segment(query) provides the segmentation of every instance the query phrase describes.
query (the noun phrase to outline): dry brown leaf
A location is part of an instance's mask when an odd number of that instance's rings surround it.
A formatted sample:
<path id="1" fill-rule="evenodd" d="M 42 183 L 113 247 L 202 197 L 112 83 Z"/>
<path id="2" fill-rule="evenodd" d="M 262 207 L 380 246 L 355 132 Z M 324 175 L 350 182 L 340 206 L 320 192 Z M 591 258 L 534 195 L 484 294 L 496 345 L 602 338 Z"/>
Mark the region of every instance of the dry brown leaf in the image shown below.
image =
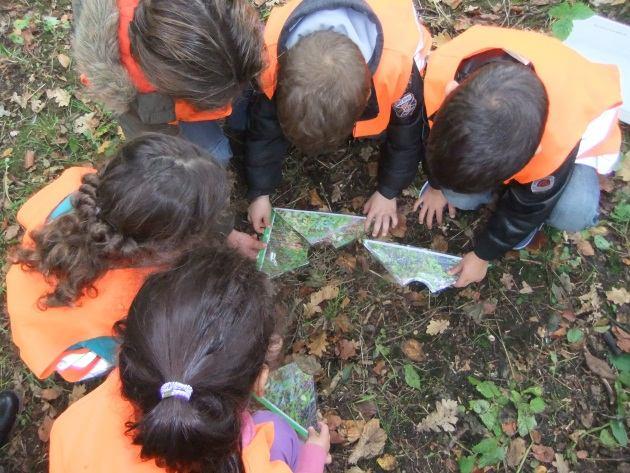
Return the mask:
<path id="1" fill-rule="evenodd" d="M 351 205 L 354 210 L 358 210 L 362 208 L 366 200 L 367 199 L 363 196 L 356 196 L 358 197 L 354 197 L 351 201 Z"/>
<path id="2" fill-rule="evenodd" d="M 612 369 L 607 362 L 598 358 L 592 355 L 586 348 L 584 352 L 585 355 L 586 363 L 589 369 L 594 373 L 603 378 L 611 380 L 617 379 Z"/>
<path id="3" fill-rule="evenodd" d="M 569 239 L 574 242 L 579 253 L 584 256 L 595 256 L 595 251 L 593 247 L 590 242 L 586 239 L 579 233 L 576 233 L 569 236 Z"/>
<path id="4" fill-rule="evenodd" d="M 333 323 L 336 328 L 343 333 L 347 333 L 353 330 L 353 325 L 347 316 L 342 314 L 338 316 L 334 319 Z"/>
<path id="5" fill-rule="evenodd" d="M 379 419 L 372 419 L 365 425 L 358 442 L 348 459 L 348 464 L 355 464 L 361 459 L 368 459 L 376 457 L 382 453 L 387 439 L 387 434 L 380 426 Z"/>
<path id="6" fill-rule="evenodd" d="M 50 437 L 50 433 L 54 422 L 54 419 L 49 415 L 45 415 L 40 425 L 39 426 L 37 431 L 39 439 L 44 443 L 48 442 Z"/>
<path id="7" fill-rule="evenodd" d="M 447 320 L 441 319 L 434 319 L 429 322 L 427 326 L 426 333 L 430 335 L 435 335 L 440 334 L 446 331 L 451 323 Z"/>
<path id="8" fill-rule="evenodd" d="M 35 160 L 36 156 L 34 151 L 32 150 L 27 150 L 25 153 L 23 160 L 23 168 L 27 170 L 31 168 L 35 165 Z"/>
<path id="9" fill-rule="evenodd" d="M 514 421 L 509 421 L 501 424 L 501 427 L 504 433 L 510 437 L 512 437 L 516 434 L 517 430 L 517 423 Z"/>
<path id="10" fill-rule="evenodd" d="M 570 468 L 568 462 L 566 461 L 561 453 L 556 453 L 555 456 L 555 461 L 551 464 L 556 467 L 557 471 L 557 473 L 570 473 Z"/>
<path id="11" fill-rule="evenodd" d="M 91 112 L 83 115 L 75 119 L 73 126 L 74 132 L 78 134 L 84 134 L 91 133 L 98 126 L 99 122 L 98 118 L 95 117 L 96 113 L 95 112 Z"/>
<path id="12" fill-rule="evenodd" d="M 506 290 L 511 290 L 515 287 L 515 283 L 513 275 L 509 273 L 503 273 L 501 278 L 499 279 Z"/>
<path id="13" fill-rule="evenodd" d="M 337 344 L 337 353 L 340 359 L 344 360 L 344 361 L 356 356 L 356 351 L 357 345 L 355 341 L 344 339 L 340 339 Z"/>
<path id="14" fill-rule="evenodd" d="M 610 291 L 606 291 L 606 296 L 609 301 L 614 303 L 618 305 L 629 304 L 630 302 L 630 292 L 625 288 L 617 288 L 613 287 Z"/>
<path id="15" fill-rule="evenodd" d="M 373 178 L 377 177 L 378 171 L 378 162 L 369 162 L 367 165 L 368 175 Z"/>
<path id="16" fill-rule="evenodd" d="M 324 330 L 317 335 L 311 338 L 307 345 L 308 347 L 309 353 L 315 356 L 319 357 L 323 356 L 323 355 L 327 348 L 328 343 L 327 339 L 327 335 Z"/>
<path id="17" fill-rule="evenodd" d="M 18 224 L 14 224 L 7 227 L 4 233 L 4 237 L 5 241 L 9 241 L 17 237 L 20 231 L 20 227 Z"/>
<path id="18" fill-rule="evenodd" d="M 616 326 L 612 328 L 612 331 L 615 335 L 617 339 L 616 342 L 617 346 L 625 353 L 630 353 L 630 334 Z"/>
<path id="19" fill-rule="evenodd" d="M 402 347 L 403 352 L 409 359 L 413 361 L 420 362 L 425 359 L 425 355 L 423 351 L 423 345 L 418 341 L 414 339 L 408 339 L 403 342 Z"/>
<path id="20" fill-rule="evenodd" d="M 543 465 L 539 465 L 534 469 L 533 473 L 547 473 L 548 471 L 548 469 Z"/>
<path id="21" fill-rule="evenodd" d="M 35 113 L 39 113 L 45 107 L 46 103 L 38 98 L 33 97 L 31 100 L 30 104 L 31 110 Z"/>
<path id="22" fill-rule="evenodd" d="M 376 461 L 381 468 L 386 471 L 394 471 L 398 466 L 396 457 L 390 454 L 386 454 L 381 457 L 379 457 Z"/>
<path id="23" fill-rule="evenodd" d="M 309 192 L 309 201 L 310 205 L 316 207 L 320 208 L 325 206 L 325 204 L 319 195 L 317 189 L 312 188 Z"/>
<path id="24" fill-rule="evenodd" d="M 57 88 L 55 89 L 47 89 L 46 92 L 48 99 L 54 99 L 58 106 L 63 107 L 67 107 L 70 103 L 71 97 L 70 93 L 65 90 L 61 88 Z"/>
<path id="25" fill-rule="evenodd" d="M 545 463 L 550 463 L 554 460 L 555 456 L 555 452 L 553 448 L 541 445 L 534 445 L 531 450 L 535 458 L 539 461 Z"/>
<path id="26" fill-rule="evenodd" d="M 70 57 L 62 53 L 57 56 L 57 58 L 62 67 L 66 69 L 68 68 L 71 62 L 71 61 Z"/>
<path id="27" fill-rule="evenodd" d="M 598 290 L 602 287 L 597 283 L 592 283 L 589 289 L 589 292 L 578 297 L 581 303 L 581 308 L 577 311 L 576 315 L 579 315 L 587 313 L 591 314 L 589 318 L 591 320 L 600 318 L 602 316 L 601 311 L 601 306 L 602 302 L 599 297 Z"/>
<path id="28" fill-rule="evenodd" d="M 583 460 L 587 458 L 588 458 L 588 452 L 584 450 L 579 450 L 575 452 L 578 459 Z"/>
<path id="29" fill-rule="evenodd" d="M 470 19 L 466 17 L 460 17 L 453 23 L 453 27 L 457 32 L 461 32 L 471 27 L 472 23 Z"/>
<path id="30" fill-rule="evenodd" d="M 522 287 L 519 291 L 520 294 L 532 294 L 533 292 L 533 290 L 529 284 L 525 281 L 522 282 Z"/>
<path id="31" fill-rule="evenodd" d="M 444 236 L 440 234 L 436 234 L 433 238 L 433 239 L 430 246 L 433 250 L 440 252 L 444 252 L 443 253 L 448 251 L 448 242 Z"/>
<path id="32" fill-rule="evenodd" d="M 345 473 L 371 473 L 371 469 L 369 472 L 367 472 L 357 466 L 353 466 L 345 471 Z"/>
<path id="33" fill-rule="evenodd" d="M 457 414 L 458 405 L 457 402 L 449 399 L 443 399 L 435 403 L 436 410 L 428 414 L 426 418 L 421 421 L 417 426 L 417 430 L 420 432 L 426 432 L 431 430 L 435 432 L 440 432 L 440 429 L 445 432 L 455 432 L 455 425 L 458 421 Z"/>
<path id="34" fill-rule="evenodd" d="M 308 303 L 304 305 L 304 313 L 305 317 L 309 317 L 313 315 L 322 311 L 319 306 L 322 302 L 336 298 L 339 294 L 339 287 L 335 285 L 327 285 L 320 290 L 315 292 L 310 295 L 310 299 Z"/>
<path id="35" fill-rule="evenodd" d="M 351 273 L 355 271 L 357 263 L 356 257 L 352 255 L 347 253 L 343 253 L 337 258 L 336 263 L 340 268 L 349 273 Z"/>
<path id="36" fill-rule="evenodd" d="M 40 395 L 41 398 L 47 401 L 51 401 L 57 399 L 62 393 L 63 392 L 61 388 L 57 386 L 50 388 L 42 389 Z"/>
<path id="37" fill-rule="evenodd" d="M 398 222 L 397 226 L 391 229 L 390 230 L 391 235 L 397 238 L 404 238 L 406 234 L 407 230 L 407 220 L 405 215 L 398 213 Z"/>
<path id="38" fill-rule="evenodd" d="M 512 439 L 509 445 L 506 457 L 506 461 L 509 467 L 516 467 L 521 461 L 526 453 L 527 447 L 526 441 L 522 438 L 518 437 L 519 438 Z"/>

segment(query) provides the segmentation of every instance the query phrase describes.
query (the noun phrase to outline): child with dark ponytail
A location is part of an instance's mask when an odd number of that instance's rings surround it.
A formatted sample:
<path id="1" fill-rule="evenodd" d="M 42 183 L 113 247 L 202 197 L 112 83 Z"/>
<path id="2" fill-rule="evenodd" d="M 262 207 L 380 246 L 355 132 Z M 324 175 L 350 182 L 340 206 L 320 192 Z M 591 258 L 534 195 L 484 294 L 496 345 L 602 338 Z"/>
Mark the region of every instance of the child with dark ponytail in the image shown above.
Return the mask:
<path id="1" fill-rule="evenodd" d="M 13 255 L 13 265 L 7 275 L 7 303 L 13 338 L 23 360 L 38 377 L 44 378 L 57 371 L 70 382 L 103 374 L 113 366 L 115 346 L 112 336 L 113 323 L 126 315 L 128 307 L 147 275 L 157 268 L 169 267 L 182 253 L 213 238 L 237 240 L 240 232 L 231 231 L 231 222 L 225 218 L 229 195 L 229 183 L 224 168 L 198 147 L 178 138 L 156 134 L 147 134 L 125 144 L 116 156 L 99 171 L 85 167 L 70 167 L 56 180 L 31 197 L 18 213 L 18 220 L 26 229 L 23 242 Z"/>
<path id="2" fill-rule="evenodd" d="M 51 432 L 50 473 L 101 472 L 262 473 L 323 473 L 330 445 L 328 429 L 323 423 L 319 434 L 312 427 L 306 444 L 302 445 L 296 435 L 284 421 L 269 412 L 250 412 L 251 391 L 263 395 L 268 371 L 264 358 L 275 326 L 268 278 L 255 270 L 252 263 L 221 248 L 209 249 L 198 248 L 184 257 L 168 271 L 149 277 L 132 303 L 128 316 L 116 326 L 121 340 L 119 368 L 111 373 L 103 385 L 72 405 L 56 421 Z"/>

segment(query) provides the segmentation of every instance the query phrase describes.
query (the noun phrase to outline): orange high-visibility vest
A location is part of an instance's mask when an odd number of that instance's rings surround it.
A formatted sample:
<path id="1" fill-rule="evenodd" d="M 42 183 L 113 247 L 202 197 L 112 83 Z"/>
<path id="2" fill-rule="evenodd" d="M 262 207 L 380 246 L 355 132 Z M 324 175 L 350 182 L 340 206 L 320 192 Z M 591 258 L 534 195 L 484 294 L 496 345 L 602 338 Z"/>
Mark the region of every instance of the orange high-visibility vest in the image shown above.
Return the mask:
<path id="1" fill-rule="evenodd" d="M 541 148 L 524 168 L 506 182 L 513 180 L 523 184 L 547 177 L 559 168 L 579 141 L 590 123 L 604 112 L 621 104 L 619 72 L 617 66 L 592 63 L 556 39 L 534 32 L 485 26 L 474 26 L 439 48 L 430 55 L 426 71 L 424 87 L 427 116 L 431 117 L 439 109 L 446 97 L 446 85 L 454 79 L 459 66 L 466 59 L 488 50 L 500 49 L 531 62 L 537 75 L 545 87 L 549 100 L 548 118 L 540 144 Z M 621 144 L 621 132 L 618 125 L 614 125 L 605 140 L 592 151 L 597 153 L 618 152 Z"/>
<path id="2" fill-rule="evenodd" d="M 412 0 L 365 0 L 381 23 L 384 41 L 382 55 L 373 79 L 379 110 L 378 116 L 372 119 L 356 122 L 353 133 L 354 137 L 362 137 L 378 135 L 386 129 L 389 123 L 392 105 L 402 96 L 408 85 L 414 57 L 417 53 L 426 56 L 431 46 L 431 36 L 427 29 L 418 23 Z M 275 93 L 278 71 L 278 42 L 286 21 L 296 8 L 301 4 L 303 0 L 294 0 L 281 7 L 274 8 L 266 24 L 264 37 L 268 56 L 267 65 L 260 78 L 260 85 L 266 96 L 271 99 Z M 423 50 L 418 51 L 418 45 L 423 41 Z"/>
<path id="3" fill-rule="evenodd" d="M 131 473 L 162 473 L 166 470 L 157 466 L 154 460 L 144 461 L 140 458 L 140 446 L 132 444 L 132 440 L 126 433 L 125 423 L 133 418 L 133 406 L 122 397 L 118 370 L 114 370 L 102 385 L 70 406 L 54 423 L 50 436 L 49 473 L 77 473 L 81 472 L 100 473 L 120 472 Z M 291 473 L 290 467 L 280 460 L 270 461 L 270 453 L 274 438 L 274 427 L 272 422 L 255 425 L 254 437 L 249 444 L 243 447 L 242 458 L 246 473 Z"/>
<path id="4" fill-rule="evenodd" d="M 82 297 L 69 307 L 53 307 L 42 310 L 38 304 L 41 297 L 52 290 L 54 281 L 47 280 L 43 274 L 23 268 L 18 264 L 13 264 L 7 274 L 7 311 L 9 315 L 13 340 L 20 352 L 20 356 L 33 373 L 42 380 L 53 372 L 60 357 L 68 348 L 80 342 L 102 336 L 113 336 L 112 327 L 115 322 L 126 316 L 129 306 L 146 278 L 151 272 L 151 268 L 131 268 L 110 270 L 93 284 L 96 291 Z M 28 233 L 44 224 L 52 210 L 65 198 L 79 188 L 82 176 L 96 170 L 84 167 L 74 167 L 68 169 L 57 179 L 30 198 L 18 212 L 17 219 L 26 231 L 22 244 L 29 247 L 33 243 Z"/>
<path id="5" fill-rule="evenodd" d="M 138 4 L 139 0 L 117 0 L 117 4 L 119 12 L 119 17 L 118 36 L 121 62 L 125 67 L 131 79 L 139 93 L 149 93 L 156 92 L 156 88 L 151 84 L 131 54 L 131 46 L 129 34 L 129 26 L 133 18 L 134 12 Z M 174 99 L 174 111 L 177 121 L 193 122 L 198 121 L 206 121 L 215 120 L 229 116 L 232 111 L 231 105 L 229 104 L 222 108 L 216 110 L 204 111 L 199 111 L 192 105 L 185 100 Z"/>

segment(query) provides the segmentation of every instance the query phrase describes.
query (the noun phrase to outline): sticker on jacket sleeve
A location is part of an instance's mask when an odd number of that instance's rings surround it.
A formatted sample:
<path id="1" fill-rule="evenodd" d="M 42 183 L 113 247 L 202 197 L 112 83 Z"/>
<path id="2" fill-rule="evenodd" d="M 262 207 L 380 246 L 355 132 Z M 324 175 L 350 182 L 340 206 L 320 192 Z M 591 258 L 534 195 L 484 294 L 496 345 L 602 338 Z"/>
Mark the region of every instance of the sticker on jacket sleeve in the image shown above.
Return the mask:
<path id="1" fill-rule="evenodd" d="M 408 92 L 393 105 L 395 113 L 398 118 L 405 118 L 411 115 L 415 110 L 417 106 L 417 100 L 412 92 Z"/>
<path id="2" fill-rule="evenodd" d="M 554 186 L 555 180 L 555 176 L 547 176 L 547 177 L 533 181 L 531 185 L 531 191 L 534 193 L 540 193 L 548 191 Z"/>

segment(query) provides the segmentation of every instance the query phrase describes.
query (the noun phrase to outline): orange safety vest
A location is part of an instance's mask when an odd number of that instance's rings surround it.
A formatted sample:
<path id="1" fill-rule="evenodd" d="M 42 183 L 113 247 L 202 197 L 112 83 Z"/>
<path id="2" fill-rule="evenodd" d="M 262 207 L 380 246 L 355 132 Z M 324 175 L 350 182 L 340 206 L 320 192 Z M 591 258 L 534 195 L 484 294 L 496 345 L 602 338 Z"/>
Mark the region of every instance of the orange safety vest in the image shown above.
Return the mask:
<path id="1" fill-rule="evenodd" d="M 112 327 L 115 322 L 126 316 L 129 306 L 152 269 L 146 268 L 111 269 L 93 284 L 97 292 L 82 297 L 70 307 L 53 307 L 43 310 L 38 306 L 39 298 L 53 289 L 53 283 L 39 272 L 28 270 L 15 263 L 7 272 L 7 310 L 11 324 L 12 337 L 24 362 L 38 378 L 44 379 L 53 372 L 60 357 L 68 348 L 80 342 L 102 336 L 113 336 Z M 22 245 L 33 245 L 29 233 L 45 223 L 49 215 L 62 200 L 79 188 L 82 176 L 96 170 L 85 167 L 74 167 L 68 169 L 57 179 L 30 198 L 18 212 L 17 219 L 26 231 Z"/>
<path id="2" fill-rule="evenodd" d="M 154 460 L 144 461 L 140 458 L 141 447 L 133 444 L 131 439 L 126 433 L 125 423 L 133 417 L 133 406 L 122 397 L 118 370 L 114 370 L 101 386 L 73 404 L 54 422 L 50 436 L 49 473 L 77 473 L 81 472 L 100 473 L 118 472 L 133 473 L 164 473 L 165 469 L 158 467 Z M 274 438 L 274 428 L 271 422 L 256 425 L 253 439 L 242 449 L 242 458 L 246 473 L 291 473 L 290 467 L 280 460 L 270 461 L 270 453 Z"/>
<path id="3" fill-rule="evenodd" d="M 590 123 L 604 112 L 621 104 L 619 71 L 616 66 L 592 63 L 556 39 L 534 32 L 486 26 L 474 26 L 439 48 L 430 55 L 426 71 L 424 86 L 427 116 L 431 117 L 439 109 L 446 97 L 446 85 L 453 80 L 462 61 L 485 51 L 495 49 L 501 49 L 532 62 L 537 75 L 545 86 L 549 99 L 549 109 L 547 121 L 540 145 L 540 152 L 534 155 L 527 165 L 506 182 L 513 180 L 525 184 L 548 176 L 559 168 L 579 141 Z M 620 126 L 614 125 L 604 142 L 588 153 L 618 152 L 621 142 Z"/>
<path id="4" fill-rule="evenodd" d="M 151 84 L 131 54 L 131 46 L 129 34 L 129 26 L 133 18 L 134 12 L 140 0 L 117 0 L 117 4 L 119 12 L 119 17 L 118 36 L 121 62 L 125 67 L 132 81 L 139 93 L 149 93 L 156 92 L 156 88 Z M 232 111 L 231 105 L 229 104 L 222 108 L 216 110 L 206 111 L 199 111 L 192 105 L 186 101 L 181 99 L 174 100 L 174 110 L 177 121 L 191 122 L 216 120 L 230 115 Z"/>
<path id="5" fill-rule="evenodd" d="M 379 110 L 378 116 L 372 119 L 356 122 L 353 133 L 354 137 L 362 137 L 378 135 L 386 129 L 390 121 L 391 107 L 403 94 L 408 85 L 415 53 L 426 55 L 431 47 L 431 36 L 428 30 L 418 22 L 412 0 L 365 0 L 382 24 L 384 42 L 382 54 L 373 79 Z M 264 36 L 268 58 L 267 66 L 260 77 L 260 85 L 266 96 L 271 99 L 275 93 L 278 69 L 278 42 L 286 21 L 296 8 L 301 4 L 303 0 L 294 0 L 281 7 L 274 8 L 266 24 Z M 423 40 L 424 49 L 418 52 L 418 45 Z"/>

